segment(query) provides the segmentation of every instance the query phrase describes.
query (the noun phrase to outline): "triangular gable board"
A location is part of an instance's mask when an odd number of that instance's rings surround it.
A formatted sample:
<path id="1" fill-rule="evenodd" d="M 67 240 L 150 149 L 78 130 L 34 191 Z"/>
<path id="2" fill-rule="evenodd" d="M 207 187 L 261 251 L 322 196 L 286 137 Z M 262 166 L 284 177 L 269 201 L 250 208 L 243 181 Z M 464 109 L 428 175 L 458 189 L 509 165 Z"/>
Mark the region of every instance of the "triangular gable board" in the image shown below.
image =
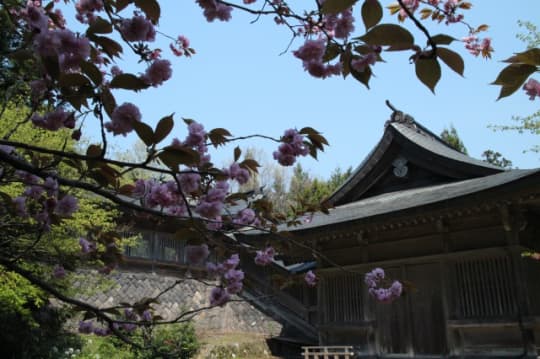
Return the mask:
<path id="1" fill-rule="evenodd" d="M 376 146 L 341 187 L 336 190 L 327 201 L 332 206 L 342 205 L 384 193 L 446 183 L 485 176 L 501 172 L 502 168 L 490 164 L 470 157 L 453 149 L 433 133 L 418 123 L 411 117 L 400 112 L 396 111 L 387 123 L 383 137 Z"/>

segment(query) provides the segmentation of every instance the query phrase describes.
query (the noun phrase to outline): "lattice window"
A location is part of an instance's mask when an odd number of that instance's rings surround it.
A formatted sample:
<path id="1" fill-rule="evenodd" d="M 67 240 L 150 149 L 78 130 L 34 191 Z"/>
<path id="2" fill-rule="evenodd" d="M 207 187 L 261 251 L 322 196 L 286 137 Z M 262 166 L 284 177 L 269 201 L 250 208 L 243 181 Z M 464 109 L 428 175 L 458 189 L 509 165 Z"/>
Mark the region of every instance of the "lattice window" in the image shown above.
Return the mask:
<path id="1" fill-rule="evenodd" d="M 363 302 L 362 298 L 363 282 L 363 276 L 359 274 L 347 273 L 324 278 L 321 282 L 321 288 L 323 299 L 320 318 L 324 323 L 350 323 L 363 321 Z"/>
<path id="2" fill-rule="evenodd" d="M 455 262 L 453 266 L 455 288 L 453 293 L 449 293 L 456 301 L 455 314 L 460 318 L 495 318 L 515 314 L 517 306 L 511 259 L 509 257 L 502 257 L 466 259 Z"/>

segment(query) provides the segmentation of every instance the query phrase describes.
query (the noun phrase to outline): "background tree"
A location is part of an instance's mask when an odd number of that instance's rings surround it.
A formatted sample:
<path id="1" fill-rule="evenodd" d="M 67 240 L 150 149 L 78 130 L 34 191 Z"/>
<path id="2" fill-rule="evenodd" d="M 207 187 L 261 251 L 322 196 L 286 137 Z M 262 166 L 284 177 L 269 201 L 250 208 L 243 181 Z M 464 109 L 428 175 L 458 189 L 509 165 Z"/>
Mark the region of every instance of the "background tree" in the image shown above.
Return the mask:
<path id="1" fill-rule="evenodd" d="M 507 159 L 504 157 L 498 152 L 491 150 L 487 150 L 483 152 L 482 156 L 486 162 L 487 162 L 505 169 L 511 169 L 512 167 L 512 161 Z"/>
<path id="2" fill-rule="evenodd" d="M 454 126 L 451 126 L 450 129 L 444 129 L 440 135 L 441 139 L 453 148 L 458 151 L 464 154 L 468 155 L 468 152 L 464 144 L 460 138 Z M 506 169 L 512 169 L 512 162 L 504 157 L 501 153 L 489 149 L 484 151 L 481 156 L 484 161 L 499 167 Z"/>
<path id="3" fill-rule="evenodd" d="M 5 357 L 10 357 L 16 352 L 18 358 L 34 357 L 55 358 L 60 354 L 52 348 L 59 350 L 81 347 L 81 341 L 75 336 L 64 328 L 65 321 L 75 314 L 65 308 L 51 305 L 50 294 L 15 272 L 10 271 L 0 264 L 0 330 L 4 333 L 0 337 L 0 354 Z M 71 190 L 79 198 L 78 209 L 71 218 L 45 232 L 40 233 L 37 237 L 23 232 L 17 234 L 16 242 L 8 235 L 0 238 L 0 244 L 5 254 L 15 250 L 20 256 L 20 264 L 49 278 L 67 292 L 71 292 L 71 283 L 80 278 L 74 271 L 78 266 L 80 255 L 79 237 L 86 235 L 93 228 L 98 227 L 105 232 L 114 230 L 116 226 L 114 221 L 118 212 L 101 199 L 78 190 Z M 68 131 L 63 130 L 56 132 L 34 129 L 27 120 L 30 110 L 26 107 L 9 103 L 6 107 L 0 121 L 0 138 L 8 135 L 15 141 L 34 144 L 49 149 L 62 148 L 67 151 L 77 150 L 77 145 Z M 20 183 L 8 183 L 3 177 L 0 181 L 1 194 L 16 197 L 24 190 Z M 61 173 L 76 173 L 74 169 L 61 163 L 56 169 Z M 10 215 L 4 209 L 1 221 L 5 225 L 11 222 L 5 218 Z M 97 266 L 103 265 L 96 261 Z M 60 261 L 63 265 L 57 266 Z"/>
<path id="4" fill-rule="evenodd" d="M 444 128 L 440 135 L 441 139 L 451 147 L 460 152 L 467 155 L 469 153 L 468 152 L 465 146 L 459 136 L 457 132 L 457 131 L 453 125 L 450 125 L 450 129 Z"/>

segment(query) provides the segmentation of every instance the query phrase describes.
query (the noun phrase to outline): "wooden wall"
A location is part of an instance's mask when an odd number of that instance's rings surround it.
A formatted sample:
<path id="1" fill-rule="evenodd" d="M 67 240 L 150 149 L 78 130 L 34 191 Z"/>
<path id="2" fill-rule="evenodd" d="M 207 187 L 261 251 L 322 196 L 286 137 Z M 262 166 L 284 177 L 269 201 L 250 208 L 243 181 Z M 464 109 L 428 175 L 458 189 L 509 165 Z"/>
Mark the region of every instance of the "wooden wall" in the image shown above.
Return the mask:
<path id="1" fill-rule="evenodd" d="M 322 241 L 321 250 L 334 261 L 344 266 L 340 270 L 327 264 L 321 272 L 319 291 L 319 327 L 321 345 L 353 345 L 362 356 L 442 357 L 507 357 L 511 356 L 536 357 L 536 347 L 540 341 L 540 262 L 521 258 L 521 252 L 526 249 L 521 242 L 531 242 L 531 233 L 536 234 L 539 223 L 529 222 L 527 229 L 503 226 L 497 211 L 464 218 L 457 218 L 444 224 L 426 223 L 418 227 L 380 233 L 362 232 L 363 243 L 359 245 L 356 233 L 343 234 L 334 241 Z M 391 304 L 376 303 L 368 294 L 362 276 L 374 267 L 383 267 L 388 276 L 411 284 L 403 297 Z"/>

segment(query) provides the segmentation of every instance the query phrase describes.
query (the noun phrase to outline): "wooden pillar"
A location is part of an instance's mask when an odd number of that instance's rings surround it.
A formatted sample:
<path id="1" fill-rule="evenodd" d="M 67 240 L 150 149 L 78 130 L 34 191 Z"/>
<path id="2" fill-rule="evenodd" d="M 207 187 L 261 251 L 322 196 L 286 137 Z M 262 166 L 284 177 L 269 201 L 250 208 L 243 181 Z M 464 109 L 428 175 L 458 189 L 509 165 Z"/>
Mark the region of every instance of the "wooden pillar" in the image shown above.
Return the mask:
<path id="1" fill-rule="evenodd" d="M 450 317 L 450 296 L 453 292 L 452 289 L 451 262 L 448 258 L 448 254 L 452 252 L 452 245 L 449 234 L 450 230 L 449 226 L 446 220 L 440 217 L 436 222 L 437 231 L 441 240 L 444 254 L 445 254 L 443 258 L 440 262 L 441 276 L 441 296 L 443 312 L 446 337 L 446 350 L 448 355 L 453 356 L 457 356 L 460 350 L 454 340 L 454 336 L 453 329 L 448 326 L 448 321 Z"/>
<path id="2" fill-rule="evenodd" d="M 530 313 L 530 303 L 529 303 L 525 278 L 525 272 L 523 266 L 523 259 L 521 255 L 522 250 L 520 246 L 519 233 L 523 227 L 522 220 L 521 209 L 513 206 L 509 203 L 499 205 L 499 211 L 505 234 L 510 256 L 514 281 L 518 310 L 520 324 L 524 318 Z M 521 325 L 523 345 L 526 352 L 527 357 L 536 357 L 537 353 L 534 341 L 534 336 L 531 329 L 526 329 Z"/>

